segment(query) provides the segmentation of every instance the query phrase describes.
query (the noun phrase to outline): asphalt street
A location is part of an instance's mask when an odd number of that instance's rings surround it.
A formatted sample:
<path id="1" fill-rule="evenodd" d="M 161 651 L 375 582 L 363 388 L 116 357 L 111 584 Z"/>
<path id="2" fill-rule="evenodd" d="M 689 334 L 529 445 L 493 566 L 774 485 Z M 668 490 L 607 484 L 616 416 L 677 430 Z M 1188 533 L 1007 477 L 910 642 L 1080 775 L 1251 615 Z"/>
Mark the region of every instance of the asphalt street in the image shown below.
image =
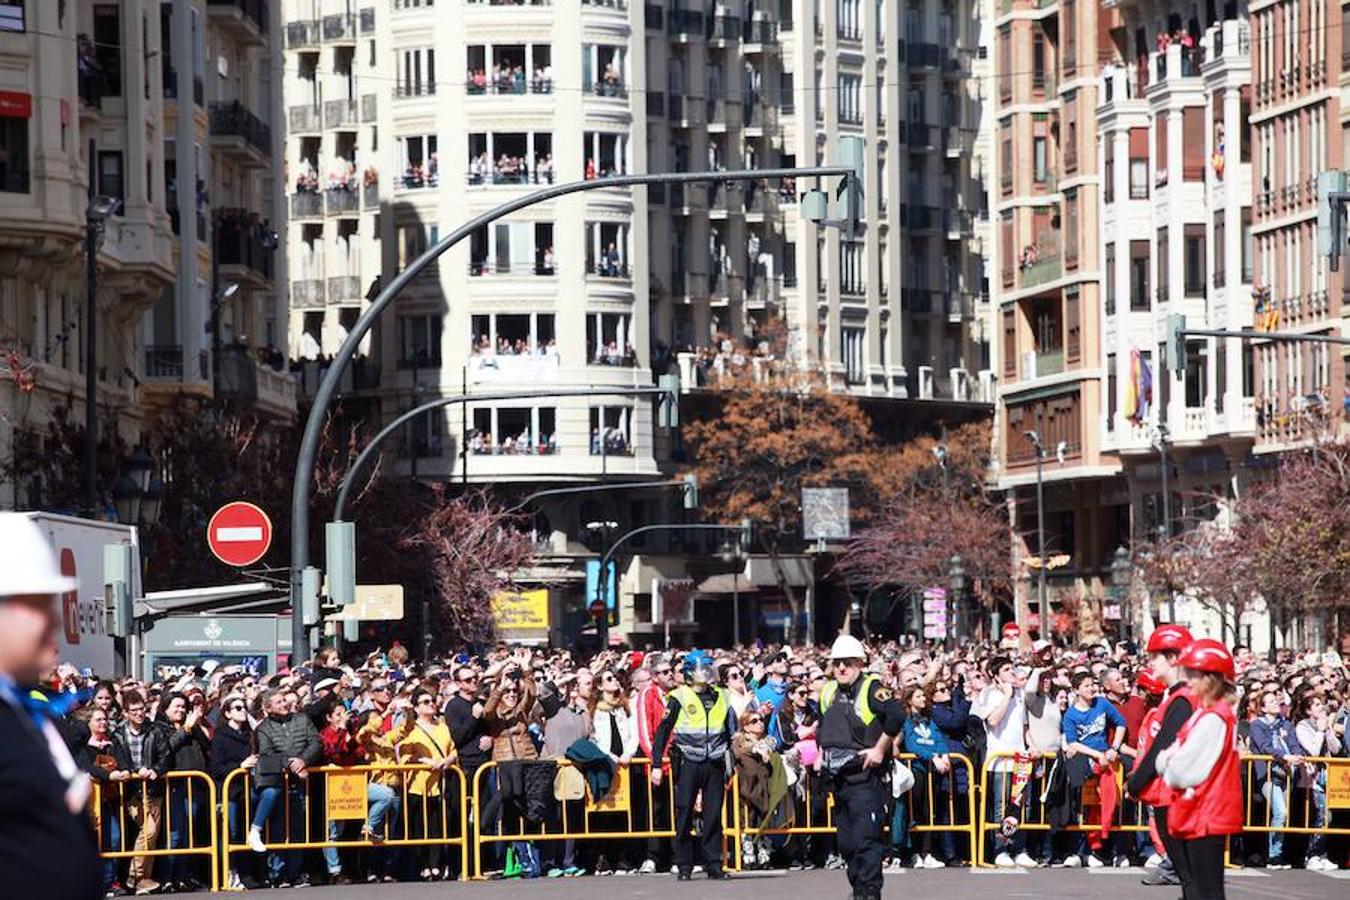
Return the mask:
<path id="1" fill-rule="evenodd" d="M 298 900 L 369 898 L 373 900 L 416 900 L 454 896 L 472 900 L 594 900 L 605 897 L 662 900 L 743 900 L 792 897 L 813 900 L 843 900 L 849 895 L 843 872 L 796 872 L 766 871 L 734 875 L 730 882 L 709 883 L 697 876 L 692 883 L 678 883 L 672 875 L 630 877 L 518 880 L 469 883 L 410 883 L 310 888 L 300 892 Z M 1180 889 L 1140 885 L 1141 870 L 985 870 L 954 869 L 910 871 L 886 874 L 885 898 L 940 898 L 944 900 L 989 900 L 994 897 L 1016 900 L 1082 900 L 1086 897 L 1131 900 L 1176 900 Z M 1229 900 L 1342 900 L 1350 895 L 1350 870 L 1328 874 L 1303 871 L 1266 872 L 1258 870 L 1234 870 L 1225 881 Z M 234 897 L 238 894 L 222 894 L 213 896 Z"/>

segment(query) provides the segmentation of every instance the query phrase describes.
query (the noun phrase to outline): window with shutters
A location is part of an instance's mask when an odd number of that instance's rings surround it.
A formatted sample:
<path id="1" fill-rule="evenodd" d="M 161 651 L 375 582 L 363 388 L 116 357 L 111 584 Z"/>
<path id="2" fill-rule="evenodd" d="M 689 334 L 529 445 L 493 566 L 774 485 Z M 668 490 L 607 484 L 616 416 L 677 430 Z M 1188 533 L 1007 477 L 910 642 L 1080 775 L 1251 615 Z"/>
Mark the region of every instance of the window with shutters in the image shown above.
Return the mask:
<path id="1" fill-rule="evenodd" d="M 1000 185 L 1002 193 L 1006 195 L 1011 193 L 1013 186 L 1013 144 L 1010 124 L 1004 123 L 1000 129 Z"/>
<path id="2" fill-rule="evenodd" d="M 1001 274 L 1003 285 L 1008 288 L 1013 284 L 1017 252 L 1014 236 L 1013 219 L 1011 211 L 1006 211 L 1001 214 L 1000 224 L 1001 266 Z"/>
<path id="3" fill-rule="evenodd" d="M 1077 189 L 1065 190 L 1064 211 L 1064 260 L 1066 268 L 1072 269 L 1077 267 L 1079 259 L 1079 198 Z"/>
<path id="4" fill-rule="evenodd" d="M 1155 150 L 1155 177 L 1154 182 L 1156 186 L 1165 186 L 1168 182 L 1167 131 L 1167 123 L 1168 115 L 1164 113 L 1156 117 L 1154 122 Z"/>
<path id="5" fill-rule="evenodd" d="M 1148 129 L 1143 127 L 1129 129 L 1129 199 L 1147 199 L 1149 195 L 1148 172 Z"/>
<path id="6" fill-rule="evenodd" d="M 1115 311 L 1117 290 L 1116 286 L 1115 265 L 1116 259 L 1115 243 L 1108 243 L 1105 247 L 1104 256 L 1105 260 L 1104 267 L 1105 289 L 1105 313 L 1109 316 L 1114 315 Z"/>
<path id="7" fill-rule="evenodd" d="M 1170 296 L 1168 264 L 1169 260 L 1169 237 L 1167 228 L 1163 227 L 1157 230 L 1157 287 L 1156 292 L 1159 303 L 1166 302 Z"/>
<path id="8" fill-rule="evenodd" d="M 1183 108 L 1183 180 L 1189 181 L 1204 180 L 1205 160 L 1205 125 L 1204 108 L 1196 106 Z"/>
<path id="9" fill-rule="evenodd" d="M 1240 120 L 1236 139 L 1240 145 L 1240 163 L 1251 163 L 1251 145 L 1252 131 L 1250 123 L 1251 109 L 1251 85 L 1246 85 L 1241 88 L 1240 99 Z"/>
<path id="10" fill-rule="evenodd" d="M 1221 209 L 1215 212 L 1213 220 L 1214 260 L 1213 284 L 1217 288 L 1224 287 L 1226 279 L 1226 253 L 1225 244 L 1226 238 L 1225 211 Z"/>
<path id="11" fill-rule="evenodd" d="M 1147 311 L 1151 308 L 1150 291 L 1150 248 L 1148 240 L 1131 240 L 1130 245 L 1130 308 L 1131 312 Z"/>
<path id="12" fill-rule="evenodd" d="M 1251 284 L 1253 279 L 1254 253 L 1252 229 L 1252 209 L 1249 205 L 1241 208 L 1241 279 L 1243 284 Z"/>
<path id="13" fill-rule="evenodd" d="M 1076 90 L 1064 93 L 1062 108 L 1065 122 L 1063 148 L 1063 160 L 1064 170 L 1069 173 L 1076 172 L 1078 147 Z"/>
<path id="14" fill-rule="evenodd" d="M 1066 361 L 1072 363 L 1080 361 L 1081 355 L 1081 321 L 1080 294 L 1078 288 L 1074 287 L 1065 292 L 1065 338 Z"/>
<path id="15" fill-rule="evenodd" d="M 1072 78 L 1076 68 L 1076 12 L 1074 0 L 1063 0 L 1061 7 L 1061 15 L 1063 35 L 1063 56 L 1062 67 L 1066 79 Z"/>
<path id="16" fill-rule="evenodd" d="M 1011 379 L 1016 377 L 1017 350 L 1016 343 L 1016 314 L 1013 306 L 1007 306 L 1002 310 L 1003 366 L 1004 377 Z"/>
<path id="17" fill-rule="evenodd" d="M 1203 296 L 1205 292 L 1206 241 L 1205 226 L 1201 224 L 1186 224 L 1184 228 L 1184 288 L 1187 296 Z"/>
<path id="18" fill-rule="evenodd" d="M 1011 25 L 1005 24 L 998 31 L 998 79 L 1000 104 L 1006 104 L 1012 101 L 1011 56 Z"/>
<path id="19" fill-rule="evenodd" d="M 1107 143 L 1107 148 L 1104 160 L 1103 177 L 1103 201 L 1107 204 L 1114 204 L 1114 172 L 1115 168 L 1114 153 L 1108 136 Z"/>
<path id="20" fill-rule="evenodd" d="M 1107 354 L 1107 417 L 1106 426 L 1108 432 L 1115 432 L 1115 422 L 1118 406 L 1117 393 L 1118 389 L 1117 360 L 1116 354 Z"/>

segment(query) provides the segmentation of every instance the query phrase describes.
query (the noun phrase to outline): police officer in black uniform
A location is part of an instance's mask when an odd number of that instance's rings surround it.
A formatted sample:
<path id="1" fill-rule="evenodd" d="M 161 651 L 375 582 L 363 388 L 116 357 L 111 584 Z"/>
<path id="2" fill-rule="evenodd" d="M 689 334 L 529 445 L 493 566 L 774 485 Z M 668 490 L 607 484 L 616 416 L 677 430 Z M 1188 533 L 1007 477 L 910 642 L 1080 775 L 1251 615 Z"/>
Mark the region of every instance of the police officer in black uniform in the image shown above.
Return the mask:
<path id="1" fill-rule="evenodd" d="M 695 846 L 691 832 L 696 798 L 702 792 L 702 811 L 698 843 L 707 877 L 716 881 L 729 878 L 722 865 L 722 811 L 724 790 L 728 774 L 732 719 L 730 699 L 725 690 L 715 685 L 715 667 L 710 655 L 695 649 L 685 659 L 683 667 L 688 684 L 676 688 L 668 698 L 666 714 L 654 735 L 653 747 L 665 747 L 673 732 L 675 741 L 671 746 L 671 768 L 674 781 L 674 855 L 678 881 L 690 880 L 695 861 Z M 654 759 L 651 766 L 651 783 L 660 786 L 663 767 Z"/>
<path id="2" fill-rule="evenodd" d="M 904 709 L 876 675 L 862 674 L 867 652 L 858 639 L 842 634 L 831 647 L 834 678 L 823 686 L 820 697 L 821 718 L 818 734 L 822 769 L 828 774 L 835 803 L 834 816 L 839 850 L 847 866 L 847 875 L 852 889 L 849 900 L 880 900 L 883 881 L 882 870 L 887 844 L 890 756 L 891 741 L 902 731 Z"/>

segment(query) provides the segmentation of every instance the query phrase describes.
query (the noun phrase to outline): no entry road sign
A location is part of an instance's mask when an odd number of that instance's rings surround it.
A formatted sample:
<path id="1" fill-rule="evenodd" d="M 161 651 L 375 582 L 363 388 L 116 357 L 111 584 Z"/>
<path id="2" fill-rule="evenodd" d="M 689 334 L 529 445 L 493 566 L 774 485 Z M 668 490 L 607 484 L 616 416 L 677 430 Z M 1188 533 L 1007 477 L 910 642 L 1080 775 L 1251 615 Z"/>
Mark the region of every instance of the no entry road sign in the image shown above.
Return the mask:
<path id="1" fill-rule="evenodd" d="M 266 513 L 254 504 L 237 500 L 222 507 L 213 516 L 208 524 L 207 539 L 209 549 L 221 561 L 228 565 L 239 567 L 251 565 L 260 560 L 269 549 L 273 534 L 272 524 Z"/>

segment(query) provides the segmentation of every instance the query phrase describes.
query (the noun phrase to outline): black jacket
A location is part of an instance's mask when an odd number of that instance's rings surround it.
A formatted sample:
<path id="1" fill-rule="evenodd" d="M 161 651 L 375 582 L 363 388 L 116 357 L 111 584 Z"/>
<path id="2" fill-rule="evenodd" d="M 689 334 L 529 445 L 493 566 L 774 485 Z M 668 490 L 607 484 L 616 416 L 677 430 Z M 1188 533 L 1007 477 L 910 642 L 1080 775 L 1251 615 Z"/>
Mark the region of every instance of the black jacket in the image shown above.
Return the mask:
<path id="1" fill-rule="evenodd" d="M 458 753 L 461 767 L 471 779 L 473 773 L 491 757 L 491 747 L 483 751 L 479 746 L 479 738 L 490 733 L 482 716 L 473 716 L 473 707 L 476 701 L 468 701 L 457 694 L 446 703 L 444 715 Z"/>
<path id="2" fill-rule="evenodd" d="M 239 731 L 228 725 L 222 724 L 213 735 L 210 747 L 208 771 L 219 787 L 223 786 L 225 779 L 229 773 L 239 768 L 242 761 L 253 752 L 253 737 L 250 729 Z M 238 777 L 231 782 L 229 799 L 237 801 L 242 798 L 246 778 Z"/>
<path id="3" fill-rule="evenodd" d="M 111 743 L 106 749 L 97 749 L 90 746 L 87 741 L 75 749 L 73 756 L 77 764 L 86 772 L 100 782 L 109 782 L 109 776 L 113 770 L 97 765 L 96 761 L 100 756 L 113 758 L 116 762 L 115 770 L 130 771 L 132 767 L 129 752 L 115 735 L 110 735 Z"/>
<path id="4" fill-rule="evenodd" d="M 22 710 L 4 700 L 0 700 L 0 885 L 4 885 L 4 895 L 19 898 L 60 898 L 64 900 L 94 900 L 103 897 L 100 861 L 88 816 L 71 812 L 63 801 L 67 784 L 58 771 L 42 734 Z"/>
<path id="5" fill-rule="evenodd" d="M 165 727 L 170 730 L 170 770 L 178 772 L 192 771 L 203 772 L 207 771 L 207 759 L 210 742 L 205 732 L 198 725 L 190 731 L 176 729 L 165 723 Z"/>
<path id="6" fill-rule="evenodd" d="M 173 753 L 176 748 L 174 732 L 161 723 L 151 721 L 147 719 L 144 726 L 141 763 L 146 768 L 153 770 L 161 778 L 171 767 Z M 129 757 L 131 745 L 129 723 L 124 723 L 113 732 L 113 736 L 127 748 Z"/>
<path id="7" fill-rule="evenodd" d="M 289 759 L 299 758 L 308 766 L 316 765 L 321 759 L 322 750 L 318 733 L 310 719 L 301 712 L 281 719 L 270 715 L 260 723 L 254 733 L 259 761 L 259 767 L 254 779 L 254 785 L 259 788 L 283 786 L 284 779 L 281 773 Z"/>

